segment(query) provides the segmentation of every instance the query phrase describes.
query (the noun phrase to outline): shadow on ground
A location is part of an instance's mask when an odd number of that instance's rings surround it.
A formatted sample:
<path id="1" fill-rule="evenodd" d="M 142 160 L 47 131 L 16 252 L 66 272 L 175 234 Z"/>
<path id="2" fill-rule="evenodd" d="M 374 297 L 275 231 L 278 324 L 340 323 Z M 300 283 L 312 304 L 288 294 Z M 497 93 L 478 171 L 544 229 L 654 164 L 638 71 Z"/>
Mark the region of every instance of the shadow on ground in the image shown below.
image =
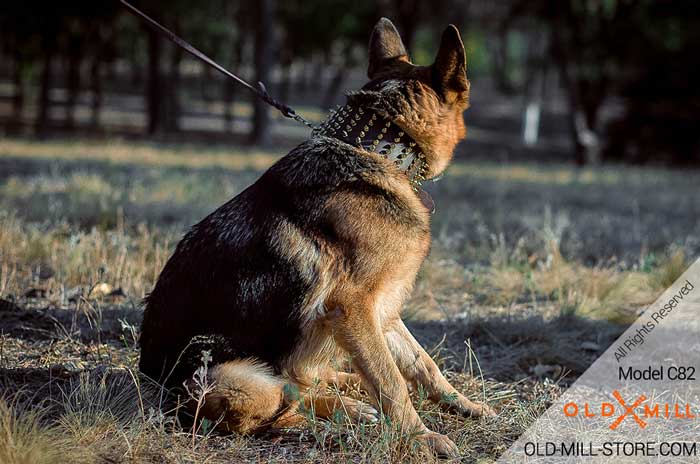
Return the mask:
<path id="1" fill-rule="evenodd" d="M 626 327 L 601 320 L 593 320 L 571 315 L 546 319 L 541 316 L 477 319 L 467 322 L 429 321 L 425 322 L 413 321 L 407 324 L 420 343 L 425 347 L 451 371 L 471 373 L 480 377 L 479 368 L 485 377 L 504 382 L 510 382 L 529 377 L 551 377 L 565 385 L 571 383 L 591 365 L 622 333 Z"/>
<path id="2" fill-rule="evenodd" d="M 575 316 L 560 316 L 549 319 L 533 315 L 525 317 L 512 317 L 448 321 L 410 321 L 406 324 L 419 341 L 443 367 L 451 371 L 503 382 L 512 382 L 531 377 L 537 378 L 550 377 L 564 385 L 569 384 L 588 368 L 626 328 L 606 321 L 593 320 Z M 0 330 L 3 334 L 3 345 L 9 339 L 21 341 L 23 350 L 54 351 L 53 362 L 45 355 L 33 356 L 31 352 L 15 352 L 5 348 L 0 376 L 5 379 L 21 379 L 26 388 L 52 379 L 71 378 L 85 368 L 100 369 L 115 361 L 123 360 L 125 354 L 134 359 L 137 353 L 135 330 L 140 326 L 142 310 L 136 306 L 113 305 L 104 307 L 98 315 L 48 305 L 42 309 L 34 300 L 30 307 L 23 307 L 13 301 L 0 300 Z M 93 349 L 85 349 L 89 355 L 79 360 L 77 369 L 75 358 L 81 358 L 82 352 L 75 353 L 76 347 L 98 346 L 118 354 L 104 359 L 94 356 Z M 71 356 L 61 357 L 60 349 L 71 349 Z M 75 359 L 70 364 L 61 364 L 61 359 Z"/>

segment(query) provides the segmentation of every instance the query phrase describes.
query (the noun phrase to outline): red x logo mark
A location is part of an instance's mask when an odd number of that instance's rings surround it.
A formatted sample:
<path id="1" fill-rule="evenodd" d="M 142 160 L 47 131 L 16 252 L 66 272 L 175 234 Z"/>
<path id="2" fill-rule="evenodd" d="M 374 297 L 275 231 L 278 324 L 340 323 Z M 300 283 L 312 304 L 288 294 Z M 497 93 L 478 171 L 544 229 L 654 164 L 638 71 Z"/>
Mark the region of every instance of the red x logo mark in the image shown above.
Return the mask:
<path id="1" fill-rule="evenodd" d="M 635 402 L 630 406 L 628 407 L 618 391 L 613 391 L 613 395 L 617 400 L 621 404 L 626 411 L 616 419 L 617 420 L 608 427 L 612 430 L 615 430 L 624 419 L 624 418 L 631 414 L 633 418 L 642 429 L 646 427 L 647 424 L 641 420 L 634 410 L 636 408 L 647 399 L 644 395 L 639 396 Z"/>

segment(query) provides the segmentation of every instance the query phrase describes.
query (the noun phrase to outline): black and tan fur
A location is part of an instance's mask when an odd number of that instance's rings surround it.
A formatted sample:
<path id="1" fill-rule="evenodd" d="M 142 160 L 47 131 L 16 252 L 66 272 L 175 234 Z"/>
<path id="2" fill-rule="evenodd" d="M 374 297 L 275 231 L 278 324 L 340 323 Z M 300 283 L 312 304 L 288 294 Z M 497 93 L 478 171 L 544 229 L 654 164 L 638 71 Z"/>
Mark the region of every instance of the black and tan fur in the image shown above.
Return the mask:
<path id="1" fill-rule="evenodd" d="M 354 399 L 327 395 L 313 386 L 317 380 L 339 384 L 360 381 L 380 409 L 407 432 L 419 434 L 419 439 L 441 455 L 455 455 L 456 447 L 449 438 L 426 429 L 410 402 L 408 385 L 420 384 L 434 401 L 452 398 L 445 406 L 469 416 L 490 413 L 488 407 L 472 402 L 454 389 L 401 321 L 401 309 L 430 246 L 429 214 L 403 172 L 381 157 L 332 138 L 317 136 L 299 145 L 270 168 L 258 181 L 193 227 L 175 249 L 148 300 L 141 334 L 141 371 L 174 387 L 190 379 L 203 349 L 212 351 L 213 361 L 209 373 L 216 386 L 206 399 L 202 413 L 230 430 L 244 433 L 299 424 L 298 402 L 313 409 L 317 416 L 329 417 L 337 408 L 352 416 L 370 418 L 376 411 Z M 463 45 L 454 25 L 444 31 L 436 62 L 428 68 L 411 64 L 400 38 L 391 22 L 382 18 L 370 37 L 369 84 L 348 96 L 350 102 L 388 116 L 419 144 L 429 164 L 427 178 L 440 174 L 450 161 L 455 146 L 466 135 L 462 114 L 468 105 L 469 89 Z M 350 358 L 355 374 L 338 373 L 339 360 Z M 302 394 L 299 398 L 284 397 L 285 384 L 294 384 Z"/>

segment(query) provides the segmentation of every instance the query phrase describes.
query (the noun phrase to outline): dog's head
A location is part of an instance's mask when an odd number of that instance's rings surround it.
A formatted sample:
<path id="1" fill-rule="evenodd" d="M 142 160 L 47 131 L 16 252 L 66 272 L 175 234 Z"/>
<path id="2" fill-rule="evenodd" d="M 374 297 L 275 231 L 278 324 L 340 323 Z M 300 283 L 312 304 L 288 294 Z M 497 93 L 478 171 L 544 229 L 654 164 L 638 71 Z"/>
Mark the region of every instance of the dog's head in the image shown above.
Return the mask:
<path id="1" fill-rule="evenodd" d="M 463 44 L 457 28 L 450 24 L 442 34 L 440 46 L 433 64 L 429 66 L 420 66 L 412 64 L 399 34 L 390 20 L 382 17 L 376 25 L 370 38 L 368 76 L 371 80 L 360 91 L 349 93 L 349 99 L 370 107 L 390 118 L 417 142 L 425 154 L 428 165 L 427 178 L 439 175 L 447 166 L 452 157 L 455 145 L 467 135 L 462 113 L 469 105 L 469 94 L 470 84 L 466 75 L 466 58 Z"/>

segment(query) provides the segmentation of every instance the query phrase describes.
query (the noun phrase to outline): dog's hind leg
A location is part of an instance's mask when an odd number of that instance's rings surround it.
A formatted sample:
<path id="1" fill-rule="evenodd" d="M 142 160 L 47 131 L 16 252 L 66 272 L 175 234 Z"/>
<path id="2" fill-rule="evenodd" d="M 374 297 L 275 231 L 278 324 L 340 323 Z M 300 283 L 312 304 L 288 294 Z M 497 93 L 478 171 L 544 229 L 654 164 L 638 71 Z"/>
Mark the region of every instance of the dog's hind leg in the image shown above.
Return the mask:
<path id="1" fill-rule="evenodd" d="M 408 382 L 415 383 L 421 385 L 429 395 L 430 399 L 438 403 L 444 408 L 450 410 L 455 410 L 464 415 L 471 416 L 485 416 L 494 415 L 493 410 L 485 404 L 472 402 L 454 388 L 443 375 L 433 360 L 416 340 L 401 320 L 397 319 L 387 323 L 385 330 L 386 341 L 399 369 Z"/>
<path id="2" fill-rule="evenodd" d="M 308 395 L 303 398 L 304 409 L 311 412 L 315 417 L 327 419 L 332 419 L 338 414 L 346 417 L 355 422 L 377 422 L 378 418 L 378 411 L 373 407 L 359 400 L 338 394 L 323 394 L 321 395 Z"/>
<path id="3" fill-rule="evenodd" d="M 199 417 L 206 418 L 225 430 L 244 434 L 257 432 L 265 429 L 271 420 L 275 418 L 284 405 L 284 381 L 281 377 L 274 374 L 269 366 L 255 359 L 249 358 L 232 360 L 209 368 L 208 377 L 211 383 L 211 390 L 207 391 L 203 402 L 200 406 Z M 189 381 L 190 391 L 194 391 L 193 381 Z"/>
<path id="4" fill-rule="evenodd" d="M 286 402 L 285 409 L 275 418 L 269 422 L 268 427 L 274 429 L 288 428 L 301 425 L 308 419 L 318 418 L 332 420 L 339 416 L 344 417 L 353 422 L 363 422 L 374 423 L 378 421 L 379 413 L 375 408 L 361 401 L 339 394 L 318 394 L 306 393 L 297 399 Z"/>

